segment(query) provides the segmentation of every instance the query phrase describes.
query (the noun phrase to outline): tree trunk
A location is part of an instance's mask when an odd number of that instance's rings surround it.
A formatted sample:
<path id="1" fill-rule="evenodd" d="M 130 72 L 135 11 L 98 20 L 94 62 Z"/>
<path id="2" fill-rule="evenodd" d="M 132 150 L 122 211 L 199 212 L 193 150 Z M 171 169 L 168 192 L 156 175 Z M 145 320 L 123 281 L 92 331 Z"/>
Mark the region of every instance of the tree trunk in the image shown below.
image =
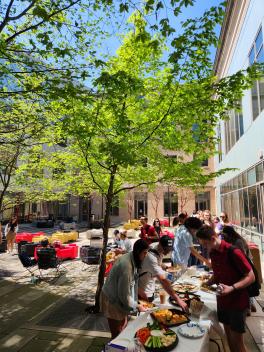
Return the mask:
<path id="1" fill-rule="evenodd" d="M 117 168 L 118 167 L 114 166 L 111 173 L 110 178 L 108 190 L 106 197 L 105 212 L 104 216 L 103 231 L 103 246 L 100 260 L 100 264 L 99 268 L 97 288 L 95 298 L 95 307 L 94 311 L 95 313 L 100 311 L 100 297 L 102 289 L 104 282 L 104 277 L 106 265 L 106 254 L 108 239 L 108 233 L 110 225 L 110 211 L 113 200 L 113 189 L 115 176 Z"/>

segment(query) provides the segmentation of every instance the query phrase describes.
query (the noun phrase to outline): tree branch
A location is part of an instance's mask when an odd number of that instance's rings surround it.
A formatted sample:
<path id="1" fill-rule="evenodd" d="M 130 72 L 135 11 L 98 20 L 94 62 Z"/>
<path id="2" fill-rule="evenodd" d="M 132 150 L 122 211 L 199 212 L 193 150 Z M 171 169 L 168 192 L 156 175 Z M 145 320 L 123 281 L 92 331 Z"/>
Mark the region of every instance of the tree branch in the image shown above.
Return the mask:
<path id="1" fill-rule="evenodd" d="M 68 9 L 73 6 L 77 3 L 81 1 L 82 0 L 76 0 L 63 8 L 56 11 L 55 11 L 46 17 L 48 18 L 39 22 L 34 25 L 27 27 L 15 33 L 4 41 L 8 44 L 9 43 L 15 38 L 19 35 L 29 31 L 37 28 L 41 25 L 46 22 L 54 16 Z"/>
<path id="2" fill-rule="evenodd" d="M 147 182 L 142 182 L 136 185 L 124 187 L 117 190 L 118 191 L 113 192 L 113 195 L 116 195 L 121 192 L 125 190 L 129 190 L 134 189 L 143 185 L 148 185 L 155 184 L 159 182 L 162 182 L 163 180 L 163 178 L 159 179 L 155 181 Z"/>
<path id="3" fill-rule="evenodd" d="M 30 9 L 32 7 L 33 7 L 36 2 L 36 0 L 33 0 L 32 3 L 28 4 L 30 5 L 18 15 L 16 16 L 9 17 L 9 20 L 16 20 L 20 18 L 26 14 Z"/>
<path id="4" fill-rule="evenodd" d="M 11 0 L 7 8 L 7 10 L 4 18 L 3 21 L 0 26 L 0 33 L 1 33 L 8 21 L 10 12 L 11 10 L 11 8 L 14 2 L 14 0 Z"/>

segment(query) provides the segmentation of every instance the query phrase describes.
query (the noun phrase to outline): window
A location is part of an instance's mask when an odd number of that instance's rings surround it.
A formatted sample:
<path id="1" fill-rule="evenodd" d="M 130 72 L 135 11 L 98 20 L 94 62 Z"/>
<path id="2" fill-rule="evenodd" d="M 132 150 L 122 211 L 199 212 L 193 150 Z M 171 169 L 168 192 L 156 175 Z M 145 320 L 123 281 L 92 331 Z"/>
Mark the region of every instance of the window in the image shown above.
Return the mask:
<path id="1" fill-rule="evenodd" d="M 116 197 L 114 197 L 111 208 L 110 209 L 110 215 L 113 216 L 119 216 L 119 199 L 116 195 Z"/>
<path id="2" fill-rule="evenodd" d="M 234 145 L 241 137 L 244 133 L 243 115 L 242 114 L 241 109 L 237 111 L 234 110 L 230 111 L 229 116 L 229 120 L 225 121 L 225 134 L 226 154 L 227 154 Z M 240 109 L 241 107 L 241 102 L 240 104 Z"/>
<path id="3" fill-rule="evenodd" d="M 260 113 L 264 108 L 264 78 L 261 78 L 261 79 L 255 82 L 251 90 L 252 98 L 252 106 L 253 120 L 255 120 Z M 261 27 L 254 42 L 249 54 L 249 64 L 251 65 L 256 62 L 259 63 L 264 63 L 263 35 L 262 30 L 262 29 Z"/>
<path id="4" fill-rule="evenodd" d="M 196 211 L 201 210 L 211 209 L 210 208 L 210 192 L 205 192 L 203 193 L 198 193 L 195 197 L 195 203 Z"/>
<path id="5" fill-rule="evenodd" d="M 204 167 L 208 167 L 208 159 L 207 159 L 203 161 L 202 160 L 201 166 Z"/>
<path id="6" fill-rule="evenodd" d="M 222 141 L 221 132 L 221 128 L 220 124 L 218 124 L 217 129 L 218 146 L 218 158 L 219 164 L 222 160 Z"/>
<path id="7" fill-rule="evenodd" d="M 164 216 L 166 217 L 175 216 L 178 212 L 178 200 L 177 193 L 173 192 L 164 192 Z"/>

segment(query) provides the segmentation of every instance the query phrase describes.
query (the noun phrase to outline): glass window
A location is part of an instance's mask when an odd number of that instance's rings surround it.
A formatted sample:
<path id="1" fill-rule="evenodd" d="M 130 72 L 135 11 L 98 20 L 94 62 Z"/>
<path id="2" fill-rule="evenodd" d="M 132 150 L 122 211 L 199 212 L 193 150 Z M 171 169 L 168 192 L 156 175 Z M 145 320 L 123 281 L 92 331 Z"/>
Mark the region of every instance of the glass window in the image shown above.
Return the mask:
<path id="1" fill-rule="evenodd" d="M 258 53 L 263 43 L 263 41 L 262 28 L 261 28 L 257 36 L 255 41 L 256 53 Z"/>
<path id="2" fill-rule="evenodd" d="M 251 229 L 255 231 L 257 230 L 258 216 L 257 198 L 256 191 L 256 186 L 254 186 L 248 188 L 249 207 L 250 223 L 250 225 Z"/>
<path id="3" fill-rule="evenodd" d="M 249 185 L 254 185 L 256 182 L 256 175 L 255 168 L 253 168 L 249 170 L 248 173 L 248 185 L 251 186 Z"/>
<path id="4" fill-rule="evenodd" d="M 243 192 L 243 196 L 244 212 L 244 227 L 248 227 L 249 225 L 249 211 L 248 194 L 247 189 L 244 189 Z"/>
<path id="5" fill-rule="evenodd" d="M 244 133 L 244 129 L 243 116 L 241 112 L 239 114 L 239 126 L 240 138 Z"/>
<path id="6" fill-rule="evenodd" d="M 249 57 L 249 62 L 251 66 L 254 62 L 255 60 L 255 55 L 254 46 L 253 46 L 250 52 Z"/>
<path id="7" fill-rule="evenodd" d="M 242 188 L 243 186 L 242 174 L 241 173 L 238 177 L 238 184 L 239 188 Z"/>
<path id="8" fill-rule="evenodd" d="M 258 94 L 258 82 L 256 81 L 253 86 L 251 90 L 252 96 L 252 106 L 253 116 L 253 120 L 257 119 L 255 118 L 259 115 L 259 111 Z"/>
<path id="9" fill-rule="evenodd" d="M 164 216 L 168 217 L 171 216 L 175 216 L 178 212 L 178 200 L 177 193 L 173 192 L 164 192 Z"/>
<path id="10" fill-rule="evenodd" d="M 259 63 L 263 63 L 264 61 L 264 52 L 263 45 L 257 56 L 256 61 Z"/>
<path id="11" fill-rule="evenodd" d="M 240 223 L 241 227 L 245 227 L 245 220 L 244 205 L 243 194 L 243 190 L 240 190 L 238 194 L 239 194 L 239 205 L 240 219 Z"/>
<path id="12" fill-rule="evenodd" d="M 232 193 L 231 201 L 232 213 L 232 223 L 238 225 L 240 224 L 240 217 L 239 202 L 239 198 L 238 191 L 236 191 Z"/>
<path id="13" fill-rule="evenodd" d="M 261 163 L 257 165 L 256 168 L 256 181 L 259 182 L 263 180 L 263 164 Z"/>
<path id="14" fill-rule="evenodd" d="M 258 83 L 259 83 L 259 94 L 260 102 L 260 106 L 261 112 L 264 108 L 264 78 L 261 78 Z"/>
<path id="15" fill-rule="evenodd" d="M 261 190 L 260 186 L 257 186 L 257 195 L 258 211 L 258 221 L 256 227 L 257 225 L 257 232 L 263 234 L 263 221 L 262 223 L 263 215 L 263 210 L 261 204 L 262 206 L 261 194 Z"/>

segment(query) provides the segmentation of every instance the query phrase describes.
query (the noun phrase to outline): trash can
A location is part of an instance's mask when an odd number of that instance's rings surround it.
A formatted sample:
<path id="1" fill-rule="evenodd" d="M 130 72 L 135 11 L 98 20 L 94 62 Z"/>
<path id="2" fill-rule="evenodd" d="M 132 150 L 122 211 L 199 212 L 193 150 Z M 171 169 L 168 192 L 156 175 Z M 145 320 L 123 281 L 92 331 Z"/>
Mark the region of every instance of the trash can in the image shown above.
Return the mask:
<path id="1" fill-rule="evenodd" d="M 259 281 L 261 284 L 263 281 L 261 265 L 260 251 L 258 246 L 255 243 L 251 242 L 249 243 L 248 243 L 250 251 L 252 256 L 252 260 L 255 267 L 258 273 Z"/>

